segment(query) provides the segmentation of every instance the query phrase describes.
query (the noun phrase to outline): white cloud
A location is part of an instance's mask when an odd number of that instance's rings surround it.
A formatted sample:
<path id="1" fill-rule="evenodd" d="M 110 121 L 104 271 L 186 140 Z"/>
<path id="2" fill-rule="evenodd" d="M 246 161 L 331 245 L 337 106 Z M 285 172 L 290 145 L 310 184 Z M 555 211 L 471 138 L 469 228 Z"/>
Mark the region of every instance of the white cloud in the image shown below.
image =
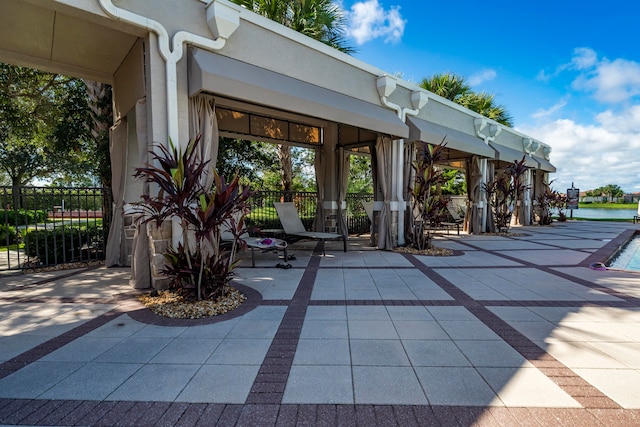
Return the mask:
<path id="1" fill-rule="evenodd" d="M 532 114 L 533 118 L 539 119 L 551 116 L 559 111 L 567 105 L 567 102 L 565 98 L 563 98 L 550 108 L 546 109 L 539 109 Z"/>
<path id="2" fill-rule="evenodd" d="M 578 48 L 574 49 L 574 54 L 571 61 L 571 66 L 576 69 L 581 70 L 587 69 L 592 67 L 596 65 L 598 59 L 596 52 L 592 49 L 584 47 L 586 48 Z M 568 63 L 566 66 L 560 68 L 568 68 Z"/>
<path id="3" fill-rule="evenodd" d="M 620 58 L 611 61 L 606 58 L 600 59 L 593 49 L 585 47 L 575 48 L 570 62 L 558 66 L 554 72 L 549 73 L 545 70 L 541 70 L 536 79 L 547 82 L 565 72 L 578 72 L 572 83 L 573 90 L 582 91 L 592 94 L 593 98 L 599 102 L 611 104 L 625 102 L 640 95 L 640 63 Z"/>
<path id="4" fill-rule="evenodd" d="M 369 41 L 378 38 L 384 38 L 384 42 L 396 43 L 400 41 L 403 35 L 406 22 L 401 15 L 399 6 L 392 6 L 389 10 L 385 10 L 377 0 L 367 0 L 354 3 L 346 14 L 349 23 L 347 31 L 348 36 L 352 37 L 359 46 Z"/>
<path id="5" fill-rule="evenodd" d="M 618 113 L 605 111 L 596 116 L 595 124 L 583 125 L 567 119 L 556 120 L 537 127 L 523 128 L 517 129 L 526 134 L 531 135 L 552 146 L 550 161 L 557 168 L 557 172 L 551 175 L 551 179 L 555 180 L 552 186 L 561 192 L 570 187 L 572 182 L 583 191 L 610 184 L 620 185 L 623 190 L 633 192 L 640 191 L 640 157 L 638 153 L 640 145 L 640 106 L 635 106 Z"/>
<path id="6" fill-rule="evenodd" d="M 585 90 L 593 93 L 596 100 L 606 103 L 615 103 L 624 102 L 636 96 L 640 95 L 640 64 L 636 62 L 623 59 L 617 59 L 613 61 L 605 59 L 596 63 L 591 71 L 578 77 L 573 84 L 574 89 Z"/>
<path id="7" fill-rule="evenodd" d="M 470 86 L 476 86 L 487 81 L 491 81 L 495 79 L 497 75 L 496 71 L 492 69 L 485 69 L 471 75 L 467 81 Z"/>

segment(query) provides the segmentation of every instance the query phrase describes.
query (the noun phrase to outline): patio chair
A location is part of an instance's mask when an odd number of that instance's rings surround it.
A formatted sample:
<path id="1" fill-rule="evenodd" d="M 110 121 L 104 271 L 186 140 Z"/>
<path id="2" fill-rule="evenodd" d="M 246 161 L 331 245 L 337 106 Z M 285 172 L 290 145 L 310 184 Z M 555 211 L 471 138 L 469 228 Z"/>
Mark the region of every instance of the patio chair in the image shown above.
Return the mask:
<path id="1" fill-rule="evenodd" d="M 286 235 L 291 236 L 320 240 L 322 244 L 323 257 L 325 254 L 325 240 L 330 239 L 343 239 L 344 252 L 347 252 L 347 243 L 346 236 L 337 233 L 315 232 L 306 230 L 300 218 L 295 205 L 291 202 L 281 202 L 283 203 L 274 202 L 274 206 Z"/>
<path id="2" fill-rule="evenodd" d="M 634 215 L 633 220 L 634 225 L 636 222 L 640 221 L 640 201 L 639 201 L 636 215 Z"/>
<path id="3" fill-rule="evenodd" d="M 449 222 L 441 222 L 441 225 L 447 227 L 447 234 L 449 234 L 449 227 L 455 227 L 459 236 L 460 232 L 460 225 L 463 225 L 464 219 L 460 217 L 457 211 L 454 207 L 447 205 L 447 209 L 453 221 Z"/>

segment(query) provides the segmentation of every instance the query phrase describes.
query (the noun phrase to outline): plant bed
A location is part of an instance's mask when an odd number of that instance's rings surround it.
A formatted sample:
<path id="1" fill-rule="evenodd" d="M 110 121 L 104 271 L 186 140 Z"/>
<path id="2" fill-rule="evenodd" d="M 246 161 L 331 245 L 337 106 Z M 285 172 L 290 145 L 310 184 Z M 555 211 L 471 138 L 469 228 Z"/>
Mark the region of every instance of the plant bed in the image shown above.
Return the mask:
<path id="1" fill-rule="evenodd" d="M 408 246 L 403 247 L 397 247 L 393 249 L 394 252 L 401 253 L 407 253 L 415 255 L 440 256 L 453 256 L 454 254 L 453 250 L 444 248 L 440 248 L 432 246 L 427 249 L 419 249 Z"/>
<path id="2" fill-rule="evenodd" d="M 215 316 L 227 313 L 239 307 L 247 298 L 239 291 L 232 287 L 227 285 L 223 295 L 214 300 L 197 300 L 193 298 L 187 298 L 171 290 L 156 291 L 138 296 L 138 300 L 150 310 L 157 315 L 168 318 L 177 319 L 197 319 Z"/>

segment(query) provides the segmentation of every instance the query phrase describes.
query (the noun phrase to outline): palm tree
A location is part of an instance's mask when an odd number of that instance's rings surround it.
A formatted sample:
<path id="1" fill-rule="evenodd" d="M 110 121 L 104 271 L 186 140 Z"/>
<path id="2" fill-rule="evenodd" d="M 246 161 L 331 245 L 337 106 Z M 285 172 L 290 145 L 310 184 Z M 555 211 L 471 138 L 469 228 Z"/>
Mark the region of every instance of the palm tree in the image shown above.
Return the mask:
<path id="1" fill-rule="evenodd" d="M 470 86 L 465 81 L 464 77 L 447 72 L 445 73 L 436 74 L 431 77 L 423 79 L 419 85 L 425 89 L 449 100 L 455 102 L 460 97 L 472 93 Z"/>
<path id="2" fill-rule="evenodd" d="M 495 95 L 484 92 L 477 93 L 473 92 L 462 76 L 447 72 L 446 73 L 436 74 L 428 78 L 424 78 L 420 84 L 421 87 L 447 99 L 457 103 L 467 108 L 506 126 L 513 127 L 512 117 L 511 117 L 504 106 L 495 104 Z"/>
<path id="3" fill-rule="evenodd" d="M 467 108 L 506 126 L 511 127 L 513 126 L 512 119 L 504 106 L 495 103 L 495 95 L 484 92 L 478 93 L 471 93 L 460 96 L 455 102 Z"/>
<path id="4" fill-rule="evenodd" d="M 354 49 L 346 44 L 345 37 L 346 20 L 340 8 L 330 0 L 231 0 L 235 3 L 245 7 L 250 10 L 346 53 L 353 53 Z M 291 146 L 278 144 L 278 155 L 281 165 L 282 190 L 288 191 L 292 189 L 293 171 L 291 159 Z"/>
<path id="5" fill-rule="evenodd" d="M 98 174 L 102 185 L 106 187 L 111 186 L 111 166 L 109 148 L 109 129 L 113 123 L 112 100 L 112 89 L 110 85 L 98 82 L 88 80 L 84 80 L 91 119 L 91 127 L 90 132 L 95 144 L 96 160 L 99 167 Z"/>

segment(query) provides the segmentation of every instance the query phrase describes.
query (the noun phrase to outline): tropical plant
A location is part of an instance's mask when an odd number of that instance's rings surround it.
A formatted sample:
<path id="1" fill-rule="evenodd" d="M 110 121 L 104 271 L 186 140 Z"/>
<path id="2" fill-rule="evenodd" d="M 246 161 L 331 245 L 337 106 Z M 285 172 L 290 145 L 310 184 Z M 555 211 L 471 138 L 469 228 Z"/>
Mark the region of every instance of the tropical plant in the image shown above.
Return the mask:
<path id="1" fill-rule="evenodd" d="M 248 187 L 241 187 L 237 174 L 229 183 L 214 171 L 214 189 L 203 188 L 202 183 L 209 172 L 207 168 L 208 161 L 201 161 L 197 155 L 200 137 L 188 143 L 184 150 L 176 148 L 170 140 L 169 147 L 157 146 L 157 151 L 150 152 L 155 165 L 150 163 L 136 169 L 135 176 L 143 179 L 159 189 L 157 196 L 142 195 L 143 201 L 137 204 L 138 212 L 142 214 L 140 224 L 152 223 L 159 227 L 165 219 L 178 218 L 182 232 L 182 243 L 176 248 L 170 248 L 165 255 L 168 264 L 162 272 L 171 278 L 171 285 L 179 293 L 189 297 L 213 299 L 225 294 L 235 266 L 234 261 L 237 248 L 243 243 L 240 237 L 245 231 L 244 218 L 249 212 L 248 200 L 251 195 Z M 233 236 L 233 243 L 225 248 L 221 243 L 222 233 L 227 231 Z"/>
<path id="2" fill-rule="evenodd" d="M 517 202 L 521 200 L 524 192 L 528 187 L 522 183 L 522 176 L 528 168 L 525 164 L 524 155 L 521 161 L 516 161 L 505 167 L 501 174 L 498 174 L 493 181 L 483 184 L 485 190 L 492 210 L 495 229 L 500 233 L 508 232 L 515 207 L 517 216 L 522 208 Z"/>
<path id="3" fill-rule="evenodd" d="M 538 217 L 538 221 L 539 225 L 550 225 L 553 221 L 552 214 L 552 210 L 554 207 L 559 194 L 556 190 L 552 189 L 550 185 L 545 183 L 543 190 L 536 198 L 537 205 L 536 206 L 536 213 Z"/>
<path id="4" fill-rule="evenodd" d="M 415 175 L 413 188 L 410 188 L 412 211 L 412 241 L 414 247 L 419 250 L 430 249 L 432 238 L 430 227 L 438 224 L 443 210 L 446 209 L 447 201 L 442 195 L 436 193 L 436 186 L 442 182 L 442 171 L 434 166 L 443 159 L 445 145 L 444 140 L 436 146 L 423 142 L 417 142 L 416 159 L 411 165 Z"/>

